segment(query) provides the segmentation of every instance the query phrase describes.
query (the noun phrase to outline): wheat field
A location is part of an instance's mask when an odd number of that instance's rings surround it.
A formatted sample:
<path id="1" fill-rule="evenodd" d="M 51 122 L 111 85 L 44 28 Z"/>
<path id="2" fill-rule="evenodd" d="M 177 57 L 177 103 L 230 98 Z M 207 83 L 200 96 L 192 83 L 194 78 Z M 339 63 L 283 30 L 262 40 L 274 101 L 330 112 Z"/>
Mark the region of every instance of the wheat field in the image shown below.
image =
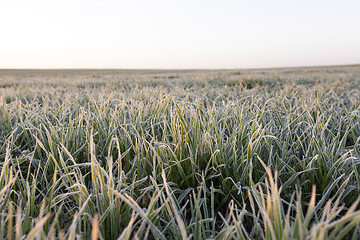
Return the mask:
<path id="1" fill-rule="evenodd" d="M 334 67 L 237 70 L 0 70 L 0 239 L 360 239 L 360 210 L 359 205 L 360 175 L 360 66 L 340 66 Z"/>

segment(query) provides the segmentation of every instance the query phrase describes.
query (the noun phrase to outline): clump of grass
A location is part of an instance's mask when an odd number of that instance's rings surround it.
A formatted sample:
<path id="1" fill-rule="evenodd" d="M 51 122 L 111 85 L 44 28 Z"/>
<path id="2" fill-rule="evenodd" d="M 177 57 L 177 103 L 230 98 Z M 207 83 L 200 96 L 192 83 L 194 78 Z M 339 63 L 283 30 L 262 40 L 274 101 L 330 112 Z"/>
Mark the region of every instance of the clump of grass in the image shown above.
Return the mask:
<path id="1" fill-rule="evenodd" d="M 249 88 L 238 82 L 239 76 L 230 72 L 210 72 L 194 71 L 161 73 L 162 79 L 154 79 L 154 72 L 84 73 L 48 77 L 48 75 L 28 78 L 18 76 L 0 99 L 0 238 L 33 239 L 54 238 L 65 239 L 86 238 L 98 239 L 339 239 L 359 236 L 360 215 L 358 206 L 360 186 L 359 172 L 360 156 L 360 86 L 359 69 L 354 67 L 337 71 L 330 69 L 277 71 L 242 71 L 240 76 L 251 84 Z M 336 79 L 340 76 L 346 80 L 341 86 Z"/>

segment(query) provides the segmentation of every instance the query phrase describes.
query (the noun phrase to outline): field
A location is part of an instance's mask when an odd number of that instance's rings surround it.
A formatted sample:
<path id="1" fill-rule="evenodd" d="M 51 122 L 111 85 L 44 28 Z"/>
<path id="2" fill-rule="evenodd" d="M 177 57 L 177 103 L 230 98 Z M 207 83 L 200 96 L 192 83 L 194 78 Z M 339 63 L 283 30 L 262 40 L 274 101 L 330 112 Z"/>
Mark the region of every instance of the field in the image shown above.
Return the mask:
<path id="1" fill-rule="evenodd" d="M 360 66 L 338 66 L 338 67 L 237 70 L 15 70 L 0 70 L 0 239 L 99 239 L 326 239 L 359 239 L 360 235 L 360 89 Z"/>

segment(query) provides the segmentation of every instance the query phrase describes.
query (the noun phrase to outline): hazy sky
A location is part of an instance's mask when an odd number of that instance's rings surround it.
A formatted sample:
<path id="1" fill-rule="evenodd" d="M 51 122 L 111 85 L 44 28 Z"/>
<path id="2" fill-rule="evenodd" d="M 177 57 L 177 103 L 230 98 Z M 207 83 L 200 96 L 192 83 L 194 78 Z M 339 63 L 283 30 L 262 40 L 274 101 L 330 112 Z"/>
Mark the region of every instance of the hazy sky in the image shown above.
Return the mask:
<path id="1" fill-rule="evenodd" d="M 42 0 L 0 0 L 0 68 L 242 68 L 349 64 L 360 63 L 360 0 L 349 1 L 345 0 L 331 1 L 302 0 L 297 1 L 243 0 L 234 1 L 218 0 L 178 0 L 132 0 L 126 1 L 104 0 L 64 0 L 60 1 Z"/>

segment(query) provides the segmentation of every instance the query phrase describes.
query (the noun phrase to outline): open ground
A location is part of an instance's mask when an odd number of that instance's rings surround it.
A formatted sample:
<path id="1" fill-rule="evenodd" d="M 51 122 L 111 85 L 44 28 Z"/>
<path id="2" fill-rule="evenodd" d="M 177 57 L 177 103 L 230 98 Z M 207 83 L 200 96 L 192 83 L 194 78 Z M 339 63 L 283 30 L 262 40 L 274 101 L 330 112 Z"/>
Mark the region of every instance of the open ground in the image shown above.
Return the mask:
<path id="1" fill-rule="evenodd" d="M 46 238 L 73 239 L 216 239 L 322 239 L 360 238 L 360 213 L 358 204 L 360 188 L 360 65 L 327 67 L 241 70 L 0 70 L 0 239 L 42 239 Z"/>

